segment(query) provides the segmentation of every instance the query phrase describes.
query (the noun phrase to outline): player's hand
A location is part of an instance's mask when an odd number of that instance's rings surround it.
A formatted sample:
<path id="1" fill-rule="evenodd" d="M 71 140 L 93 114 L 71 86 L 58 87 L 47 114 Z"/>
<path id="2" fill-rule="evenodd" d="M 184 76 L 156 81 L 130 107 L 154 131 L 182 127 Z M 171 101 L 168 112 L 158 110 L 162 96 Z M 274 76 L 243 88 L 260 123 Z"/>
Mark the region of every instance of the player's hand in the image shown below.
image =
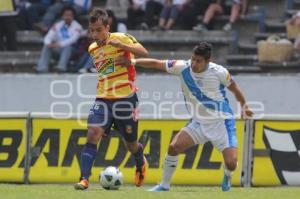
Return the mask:
<path id="1" fill-rule="evenodd" d="M 122 48 L 122 43 L 120 41 L 116 39 L 111 39 L 113 40 L 108 40 L 107 43 L 107 45 L 110 45 L 118 48 Z"/>
<path id="2" fill-rule="evenodd" d="M 131 65 L 131 63 L 132 65 L 131 60 L 124 56 L 120 56 L 115 59 L 115 63 L 119 65 L 124 66 L 126 67 Z"/>
<path id="3" fill-rule="evenodd" d="M 247 119 L 252 117 L 254 113 L 252 112 L 254 111 L 250 110 L 250 108 L 246 105 L 245 104 L 242 108 L 241 118 L 243 119 Z"/>

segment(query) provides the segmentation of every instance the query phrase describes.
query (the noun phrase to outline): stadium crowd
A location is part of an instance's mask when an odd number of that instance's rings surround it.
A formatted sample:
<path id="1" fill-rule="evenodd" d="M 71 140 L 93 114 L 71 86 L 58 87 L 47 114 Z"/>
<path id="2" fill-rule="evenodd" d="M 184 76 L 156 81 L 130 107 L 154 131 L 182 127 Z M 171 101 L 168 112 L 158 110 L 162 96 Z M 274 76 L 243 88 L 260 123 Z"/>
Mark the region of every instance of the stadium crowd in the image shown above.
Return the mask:
<path id="1" fill-rule="evenodd" d="M 90 41 L 87 30 L 80 24 L 86 17 L 93 4 L 93 0 L 13 0 L 15 5 L 16 12 L 8 13 L 0 13 L 0 50 L 17 51 L 16 32 L 19 30 L 37 30 L 44 35 L 44 44 L 39 61 L 37 63 L 35 70 L 40 73 L 49 71 L 49 65 L 51 57 L 58 58 L 58 62 L 52 71 L 61 72 L 68 71 L 68 66 L 71 60 L 77 58 L 74 66 L 77 71 L 82 73 L 95 71 L 92 61 L 86 50 Z M 235 22 L 247 14 L 249 0 L 121 0 L 106 0 L 105 6 L 108 10 L 110 20 L 111 32 L 127 32 L 127 29 L 132 30 L 140 30 L 163 31 L 172 29 L 181 30 L 205 31 L 215 29 L 213 19 L 219 15 L 225 15 L 229 16 L 229 20 L 222 28 L 223 31 L 231 31 Z M 117 18 L 114 12 L 122 12 L 126 13 L 126 18 Z M 292 23 L 299 25 L 297 15 L 293 17 Z"/>

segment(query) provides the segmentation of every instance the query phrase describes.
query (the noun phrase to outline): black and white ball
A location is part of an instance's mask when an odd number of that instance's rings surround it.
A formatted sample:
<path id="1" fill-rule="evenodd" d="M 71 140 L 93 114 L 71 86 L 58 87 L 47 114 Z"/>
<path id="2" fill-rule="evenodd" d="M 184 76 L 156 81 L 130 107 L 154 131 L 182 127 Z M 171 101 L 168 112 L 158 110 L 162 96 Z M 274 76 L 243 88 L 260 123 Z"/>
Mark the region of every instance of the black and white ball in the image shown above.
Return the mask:
<path id="1" fill-rule="evenodd" d="M 120 187 L 123 183 L 123 175 L 121 171 L 117 168 L 113 166 L 110 166 L 106 168 L 100 173 L 100 183 L 103 188 L 107 190 L 116 190 L 120 188 Z"/>

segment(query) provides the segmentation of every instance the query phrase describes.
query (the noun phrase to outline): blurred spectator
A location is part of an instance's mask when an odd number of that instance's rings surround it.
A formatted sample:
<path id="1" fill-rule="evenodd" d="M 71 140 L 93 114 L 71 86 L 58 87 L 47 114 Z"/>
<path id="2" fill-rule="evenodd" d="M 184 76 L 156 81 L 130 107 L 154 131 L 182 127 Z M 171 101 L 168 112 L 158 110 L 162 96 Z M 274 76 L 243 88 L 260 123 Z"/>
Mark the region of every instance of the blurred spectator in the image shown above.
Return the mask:
<path id="1" fill-rule="evenodd" d="M 240 14 L 244 15 L 247 9 L 247 0 L 215 0 L 214 2 L 210 4 L 205 14 L 203 19 L 202 24 L 199 24 L 193 28 L 194 30 L 201 31 L 206 31 L 210 25 L 210 24 L 212 20 L 216 15 L 221 14 L 230 15 L 230 17 L 229 21 L 223 28 L 224 31 L 231 31 L 232 27 L 232 26 L 237 20 L 239 16 L 241 8 L 243 13 Z"/>
<path id="2" fill-rule="evenodd" d="M 211 0 L 189 0 L 185 2 L 181 11 L 178 19 L 178 23 L 181 29 L 190 30 L 197 24 L 197 16 L 200 15 L 204 15 L 204 14 L 208 7 L 211 2 Z"/>
<path id="3" fill-rule="evenodd" d="M 294 26 L 300 27 L 300 11 L 297 12 L 297 13 L 293 15 L 291 19 L 289 21 L 290 24 Z M 300 54 L 300 36 L 298 33 L 298 36 L 296 36 L 294 44 L 294 47 L 297 53 Z"/>
<path id="4" fill-rule="evenodd" d="M 295 26 L 296 26 L 300 27 L 300 11 L 297 12 L 297 13 L 293 15 L 291 19 L 290 18 L 289 23 Z"/>
<path id="5" fill-rule="evenodd" d="M 17 49 L 16 33 L 17 29 L 16 16 L 18 13 L 16 10 L 15 2 L 12 0 L 7 0 L 6 2 L 2 2 L 1 4 L 0 11 L 0 50 L 16 51 Z"/>
<path id="6" fill-rule="evenodd" d="M 44 39 L 44 44 L 40 58 L 37 65 L 36 72 L 48 72 L 49 68 L 50 61 L 52 53 L 59 56 L 59 60 L 58 65 L 54 68 L 59 72 L 64 72 L 67 70 L 67 66 L 72 53 L 72 45 L 76 43 L 80 36 L 82 29 L 81 25 L 76 21 L 74 20 L 75 10 L 71 7 L 65 7 L 62 16 L 63 20 L 54 24 L 50 30 L 47 34 Z"/>
<path id="7" fill-rule="evenodd" d="M 298 35 L 295 40 L 294 45 L 294 47 L 297 53 L 300 54 L 300 35 Z"/>
<path id="8" fill-rule="evenodd" d="M 144 17 L 143 21 L 141 25 L 141 29 L 146 30 L 147 30 L 157 25 L 160 15 L 161 11 L 163 7 L 164 0 L 147 0 L 146 4 Z"/>
<path id="9" fill-rule="evenodd" d="M 96 72 L 96 68 L 94 66 L 93 60 L 87 51 L 89 44 L 89 42 L 86 42 L 84 47 L 85 51 L 85 52 L 81 57 L 79 60 L 77 66 L 76 64 L 76 68 L 82 68 L 77 72 L 81 73 L 94 72 Z M 107 13 L 109 17 L 109 19 L 108 23 L 110 27 L 110 32 L 118 32 L 127 33 L 127 28 L 125 24 L 118 21 L 115 16 L 113 11 L 111 10 L 107 10 Z"/>
<path id="10" fill-rule="evenodd" d="M 56 3 L 49 7 L 42 20 L 40 23 L 35 23 L 34 26 L 36 28 L 40 31 L 44 33 L 48 31 L 48 30 L 52 25 L 55 21 L 64 8 L 64 7 L 68 6 L 72 7 L 75 11 L 75 16 L 77 17 L 84 14 L 87 14 L 91 6 L 92 2 L 91 0 L 56 0 Z"/>
<path id="11" fill-rule="evenodd" d="M 110 27 L 110 32 L 118 32 L 127 33 L 127 28 L 125 24 L 118 21 L 113 11 L 108 9 L 107 12 L 109 19 L 108 23 Z"/>
<path id="12" fill-rule="evenodd" d="M 127 11 L 128 24 L 128 28 L 131 29 L 140 29 L 147 30 L 152 27 L 157 25 L 163 5 L 164 0 L 129 0 L 130 4 L 130 5 Z"/>
<path id="13" fill-rule="evenodd" d="M 85 30 L 80 39 L 75 46 L 75 52 L 74 57 L 81 57 L 76 61 L 75 70 L 79 72 L 79 73 L 96 72 L 96 68 L 94 66 L 93 60 L 89 53 L 88 52 L 88 48 L 90 44 L 91 39 L 90 36 L 87 31 L 86 32 Z"/>
<path id="14" fill-rule="evenodd" d="M 17 4 L 19 11 L 19 16 L 20 16 L 18 21 L 20 21 L 22 22 L 18 24 L 21 29 L 31 30 L 33 28 L 33 24 L 37 23 L 42 20 L 41 19 L 50 5 L 51 5 L 56 1 L 54 0 L 19 0 L 18 4 Z"/>
<path id="15" fill-rule="evenodd" d="M 27 15 L 27 8 L 29 7 L 30 3 L 29 4 L 28 0 L 16 0 L 15 3 L 16 1 L 16 6 L 19 12 L 18 13 L 17 26 L 18 29 L 26 30 L 27 29 L 31 29 L 29 28 L 30 24 L 29 26 L 29 21 Z"/>
<path id="16" fill-rule="evenodd" d="M 107 0 L 105 6 L 106 8 L 110 9 L 116 7 L 123 8 L 125 10 L 128 8 L 129 4 L 129 0 Z"/>
<path id="17" fill-rule="evenodd" d="M 247 15 L 248 9 L 249 0 L 240 0 L 242 1 L 241 16 L 241 17 L 245 17 L 246 13 Z"/>
<path id="18" fill-rule="evenodd" d="M 164 6 L 159 20 L 159 29 L 164 30 L 169 30 L 174 24 L 178 16 L 180 11 L 182 10 L 185 3 L 189 1 L 190 0 L 165 0 Z"/>
<path id="19" fill-rule="evenodd" d="M 136 29 L 138 25 L 142 23 L 143 18 L 145 14 L 146 0 L 129 0 L 130 2 L 130 4 L 127 10 L 127 14 L 128 24 L 127 24 L 129 29 Z"/>
<path id="20" fill-rule="evenodd" d="M 118 10 L 122 12 L 122 11 L 126 11 L 129 6 L 130 1 L 128 0 L 107 0 L 105 6 L 106 8 L 115 11 L 112 9 L 117 8 L 118 8 Z"/>

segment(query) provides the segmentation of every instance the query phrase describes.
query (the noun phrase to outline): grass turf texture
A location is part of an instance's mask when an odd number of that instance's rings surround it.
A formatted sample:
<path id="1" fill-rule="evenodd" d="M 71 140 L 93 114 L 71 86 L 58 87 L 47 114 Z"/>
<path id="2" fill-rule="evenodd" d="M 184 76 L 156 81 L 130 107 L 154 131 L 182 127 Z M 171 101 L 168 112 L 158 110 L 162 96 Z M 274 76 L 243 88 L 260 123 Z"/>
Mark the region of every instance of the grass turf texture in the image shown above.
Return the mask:
<path id="1" fill-rule="evenodd" d="M 282 187 L 248 188 L 242 188 L 234 187 L 228 192 L 222 192 L 220 187 L 211 187 L 189 186 L 173 186 L 171 192 L 164 192 L 156 193 L 146 191 L 153 186 L 146 186 L 139 188 L 130 185 L 122 186 L 120 190 L 114 191 L 108 191 L 103 189 L 97 184 L 92 184 L 88 190 L 80 191 L 75 191 L 72 185 L 73 184 L 53 185 L 46 184 L 32 185 L 1 184 L 0 185 L 0 198 L 11 199 L 25 198 L 28 199 L 76 199 L 91 198 L 118 199 L 116 198 L 125 199 L 172 199 L 176 198 L 177 199 L 181 198 L 186 199 L 235 199 L 233 198 L 242 199 L 295 199 L 300 199 L 300 187 Z"/>

